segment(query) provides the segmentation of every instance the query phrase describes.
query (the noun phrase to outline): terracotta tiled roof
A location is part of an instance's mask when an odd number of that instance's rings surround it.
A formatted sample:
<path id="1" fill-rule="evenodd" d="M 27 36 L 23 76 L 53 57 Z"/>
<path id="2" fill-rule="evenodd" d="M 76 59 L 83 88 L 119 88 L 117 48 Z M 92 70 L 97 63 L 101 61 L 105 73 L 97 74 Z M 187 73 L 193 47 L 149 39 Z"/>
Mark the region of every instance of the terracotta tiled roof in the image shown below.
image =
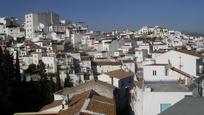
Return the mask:
<path id="1" fill-rule="evenodd" d="M 174 67 L 173 67 L 170 69 L 178 73 L 184 75 L 182 76 L 186 76 L 186 77 L 195 79 L 196 77 L 195 76 L 191 76 L 191 75 L 181 70 Z"/>
<path id="2" fill-rule="evenodd" d="M 197 57 L 203 58 L 204 56 L 194 51 L 190 51 L 181 49 L 177 49 L 174 51 L 176 51 L 190 55 Z"/>
<path id="3" fill-rule="evenodd" d="M 87 110 L 93 111 L 98 113 L 102 113 L 108 115 L 116 115 L 116 111 L 115 104 L 113 103 L 100 101 L 95 99 L 92 99 L 89 104 L 87 108 Z M 98 96 L 98 98 L 102 98 L 100 97 Z"/>
<path id="4" fill-rule="evenodd" d="M 64 110 L 62 110 L 57 114 L 60 115 L 72 115 L 76 114 L 83 115 L 89 115 L 89 113 L 79 111 L 81 110 L 83 105 L 84 105 L 85 100 L 88 98 L 90 99 L 90 102 L 89 102 L 87 107 L 86 110 L 98 113 L 102 113 L 108 115 L 116 115 L 116 108 L 114 100 L 103 96 L 101 96 L 92 90 L 90 90 L 83 93 L 73 96 L 73 97 L 70 101 L 68 109 Z"/>
<path id="5" fill-rule="evenodd" d="M 31 41 L 26 41 L 23 45 L 19 46 L 22 47 L 29 46 L 31 50 L 32 49 L 33 50 L 38 49 L 42 49 L 46 50 L 46 48 L 44 48 L 38 45 Z"/>
<path id="6" fill-rule="evenodd" d="M 59 115 L 73 115 L 80 112 L 80 110 L 84 103 L 86 98 L 90 91 L 86 91 L 86 92 L 76 95 L 72 97 L 69 103 L 69 105 L 68 109 L 64 110 L 60 110 L 58 114 Z"/>
<path id="7" fill-rule="evenodd" d="M 97 80 L 92 80 L 87 82 L 74 87 L 69 88 L 65 88 L 59 91 L 55 92 L 55 94 L 59 94 L 62 95 L 67 94 L 74 91 L 77 91 L 77 89 L 81 89 L 85 87 L 89 86 L 90 89 L 92 85 L 94 87 L 95 87 L 99 85 L 100 87 L 103 86 L 107 88 L 113 89 L 117 88 L 115 87 L 114 86 L 104 82 Z"/>
<path id="8" fill-rule="evenodd" d="M 149 65 L 144 65 L 147 66 L 165 66 L 169 64 L 147 64 Z"/>
<path id="9" fill-rule="evenodd" d="M 115 70 L 110 72 L 104 73 L 106 74 L 119 79 L 123 79 L 131 76 L 134 76 L 134 73 L 132 72 L 128 72 L 124 70 L 120 69 L 119 70 Z"/>

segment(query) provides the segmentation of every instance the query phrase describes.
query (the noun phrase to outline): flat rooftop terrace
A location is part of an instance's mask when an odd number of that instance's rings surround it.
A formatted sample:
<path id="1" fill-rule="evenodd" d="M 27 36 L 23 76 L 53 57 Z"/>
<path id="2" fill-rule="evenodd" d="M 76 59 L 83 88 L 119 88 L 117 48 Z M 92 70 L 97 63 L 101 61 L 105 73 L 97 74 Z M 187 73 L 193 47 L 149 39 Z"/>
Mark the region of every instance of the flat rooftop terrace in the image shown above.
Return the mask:
<path id="1" fill-rule="evenodd" d="M 147 87 L 151 88 L 151 91 L 154 92 L 191 92 L 188 88 L 178 83 L 145 83 L 145 87 Z"/>

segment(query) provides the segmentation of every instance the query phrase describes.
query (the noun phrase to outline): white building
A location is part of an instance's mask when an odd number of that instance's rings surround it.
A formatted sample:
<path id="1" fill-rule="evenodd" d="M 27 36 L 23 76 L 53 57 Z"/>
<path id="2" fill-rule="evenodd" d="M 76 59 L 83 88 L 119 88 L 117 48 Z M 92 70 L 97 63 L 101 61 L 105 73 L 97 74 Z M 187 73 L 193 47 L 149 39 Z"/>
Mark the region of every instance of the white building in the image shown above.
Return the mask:
<path id="1" fill-rule="evenodd" d="M 55 54 L 46 55 L 40 52 L 33 52 L 32 55 L 27 56 L 23 56 L 22 59 L 21 64 L 24 69 L 28 69 L 26 68 L 31 64 L 33 64 L 38 65 L 41 60 L 45 65 L 45 68 L 47 73 L 56 73 L 57 71 L 57 65 L 56 58 Z"/>
<path id="2" fill-rule="evenodd" d="M 32 60 L 33 64 L 38 65 L 40 60 L 42 60 L 42 53 L 39 53 L 35 52 L 37 53 L 32 53 Z"/>
<path id="3" fill-rule="evenodd" d="M 56 25 L 54 24 L 59 24 L 59 15 L 55 13 L 51 12 L 35 12 L 31 13 L 25 14 L 25 26 L 26 34 L 26 38 L 30 38 L 30 39 L 34 37 L 35 37 L 37 31 L 42 31 L 47 32 L 48 30 L 48 26 L 53 24 Z"/>
<path id="4" fill-rule="evenodd" d="M 105 73 L 98 76 L 98 80 L 105 82 L 114 86 L 118 88 L 121 88 L 128 87 L 132 86 L 134 79 L 133 81 L 134 75 L 134 73 L 133 72 L 129 72 L 124 70 L 118 69 L 120 70 L 116 70 Z"/>
<path id="5" fill-rule="evenodd" d="M 91 70 L 91 60 L 89 56 L 84 56 L 82 57 L 81 58 L 80 67 L 81 67 L 83 72 L 90 72 Z"/>
<path id="6" fill-rule="evenodd" d="M 22 32 L 20 31 L 20 27 L 11 25 L 10 26 L 6 26 L 6 28 L 4 30 L 5 34 L 9 35 L 9 36 L 13 37 L 14 40 L 17 40 L 17 37 L 24 37 L 24 32 Z"/>
<path id="7" fill-rule="evenodd" d="M 130 72 L 126 70 L 127 71 L 120 69 L 118 70 L 116 70 L 105 73 L 98 76 L 98 80 L 104 82 L 108 83 L 109 84 L 118 88 L 118 95 L 116 96 L 119 101 L 118 100 L 118 105 L 120 109 L 124 109 L 126 107 L 126 103 L 129 101 L 128 98 L 129 91 L 132 87 L 134 82 L 134 73 L 132 72 Z"/>
<path id="8" fill-rule="evenodd" d="M 135 73 L 136 67 L 135 61 L 131 60 L 120 60 L 122 63 L 122 69 L 125 70 L 130 71 L 134 73 Z"/>
<path id="9" fill-rule="evenodd" d="M 83 37 L 83 35 L 78 33 L 73 33 L 75 34 L 71 34 L 71 42 L 75 47 L 75 44 L 77 44 L 81 43 L 81 41 Z"/>
<path id="10" fill-rule="evenodd" d="M 5 30 L 6 26 L 2 23 L 0 23 L 0 34 L 5 34 Z"/>
<path id="11" fill-rule="evenodd" d="M 55 54 L 49 54 L 51 55 L 43 56 L 42 59 L 43 62 L 46 66 L 46 72 L 49 73 L 56 73 L 57 71 L 57 67 L 56 58 Z"/>
<path id="12" fill-rule="evenodd" d="M 161 55 L 156 58 L 156 63 L 159 64 L 170 64 L 172 68 L 173 67 L 174 67 L 182 71 L 191 75 L 192 76 L 197 77 L 202 74 L 203 74 L 203 56 L 200 54 L 196 53 L 192 51 L 182 50 L 172 50 L 170 51 L 169 51 Z"/>
<path id="13" fill-rule="evenodd" d="M 98 61 L 96 62 L 95 63 L 95 71 L 98 73 L 103 73 L 112 71 L 120 69 L 122 69 L 122 63 L 120 62 L 106 61 Z"/>
<path id="14" fill-rule="evenodd" d="M 153 42 L 152 48 L 153 46 L 153 51 L 163 49 L 168 49 L 169 48 L 168 45 L 161 42 Z"/>
<path id="15" fill-rule="evenodd" d="M 107 58 L 108 56 L 108 52 L 106 51 L 99 51 L 94 54 L 94 58 Z"/>
<path id="16" fill-rule="evenodd" d="M 179 77 L 177 76 L 172 75 L 172 73 L 170 76 L 170 69 L 171 67 L 167 64 L 148 64 L 150 65 L 145 65 L 143 68 L 143 77 L 145 82 L 151 82 L 166 81 L 178 81 L 179 79 Z"/>
<path id="17" fill-rule="evenodd" d="M 149 44 L 145 43 L 144 45 L 144 43 L 135 48 L 135 50 L 146 50 L 149 56 L 152 52 L 153 50 L 153 48 L 151 44 Z"/>
<path id="18" fill-rule="evenodd" d="M 132 110 L 133 110 L 135 115 L 156 115 L 165 110 L 173 105 L 178 102 L 186 96 L 184 95 L 192 95 L 192 92 L 191 92 L 185 87 L 177 83 L 169 83 L 165 84 L 161 83 L 152 83 L 144 85 L 144 88 L 140 88 L 136 87 L 135 89 L 131 90 L 131 104 Z"/>
<path id="19" fill-rule="evenodd" d="M 145 60 L 146 57 L 147 59 L 148 55 L 148 51 L 144 49 L 140 49 L 142 50 L 136 50 L 135 53 L 136 60 L 137 62 L 141 62 Z"/>

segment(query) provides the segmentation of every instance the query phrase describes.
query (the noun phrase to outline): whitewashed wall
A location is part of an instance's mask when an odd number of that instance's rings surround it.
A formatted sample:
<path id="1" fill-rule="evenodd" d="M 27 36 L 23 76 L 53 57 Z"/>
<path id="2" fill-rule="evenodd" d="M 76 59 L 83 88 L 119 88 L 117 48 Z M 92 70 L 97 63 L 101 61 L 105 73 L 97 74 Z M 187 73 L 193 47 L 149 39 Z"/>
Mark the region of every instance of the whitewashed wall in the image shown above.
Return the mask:
<path id="1" fill-rule="evenodd" d="M 196 62 L 199 57 L 197 57 L 193 56 L 178 52 L 178 51 L 171 50 L 171 51 L 165 53 L 161 55 L 156 58 L 156 63 L 169 63 L 170 60 L 170 64 L 171 63 L 173 67 L 175 67 L 179 69 L 181 67 L 178 65 L 182 65 L 181 70 L 191 75 L 195 76 L 198 74 L 196 74 L 198 70 L 196 69 L 198 69 L 197 66 L 197 62 Z"/>
<path id="2" fill-rule="evenodd" d="M 143 106 L 142 104 L 143 110 L 142 109 L 143 113 L 144 114 L 139 114 L 142 115 L 156 115 L 160 113 L 160 104 L 169 103 L 172 105 L 176 103 L 185 97 L 185 95 L 192 95 L 192 93 L 190 92 L 143 92 Z"/>
<path id="3" fill-rule="evenodd" d="M 112 71 L 116 70 L 121 69 L 121 65 L 113 65 L 115 66 L 111 65 L 100 65 L 102 66 L 98 65 L 97 68 L 97 72 L 99 73 L 103 73 Z"/>
<path id="4" fill-rule="evenodd" d="M 103 74 L 102 74 L 98 76 L 98 80 L 102 81 L 114 86 L 119 88 L 119 79 L 115 78 L 113 78 L 113 85 L 112 83 L 112 79 L 109 75 Z"/>

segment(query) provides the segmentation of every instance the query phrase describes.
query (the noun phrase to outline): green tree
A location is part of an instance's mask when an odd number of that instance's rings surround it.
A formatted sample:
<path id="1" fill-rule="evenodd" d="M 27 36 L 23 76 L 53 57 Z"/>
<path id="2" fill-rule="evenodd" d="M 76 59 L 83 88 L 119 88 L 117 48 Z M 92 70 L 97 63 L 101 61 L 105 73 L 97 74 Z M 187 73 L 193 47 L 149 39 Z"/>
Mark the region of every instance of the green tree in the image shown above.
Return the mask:
<path id="1" fill-rule="evenodd" d="M 12 107 L 12 102 L 10 100 L 11 93 L 13 82 L 14 84 L 15 76 L 15 70 L 13 61 L 13 57 L 12 54 L 10 54 L 8 50 L 4 49 L 3 51 L 0 46 L 0 107 L 1 109 L 0 114 L 4 115 L 5 114 L 11 114 L 10 111 L 11 105 Z"/>
<path id="2" fill-rule="evenodd" d="M 19 62 L 18 51 L 16 51 L 16 56 L 15 69 L 15 77 L 18 82 L 20 82 L 21 81 L 20 68 Z"/>
<path id="3" fill-rule="evenodd" d="M 41 97 L 40 102 L 41 102 L 40 106 L 43 106 L 53 101 L 53 95 L 52 86 L 50 81 L 46 79 L 41 79 L 39 82 L 41 90 L 40 91 Z"/>
<path id="4" fill-rule="evenodd" d="M 74 48 L 71 42 L 70 41 L 66 41 L 64 44 L 64 51 L 67 52 L 73 52 L 74 50 Z"/>
<path id="5" fill-rule="evenodd" d="M 37 66 L 37 70 L 36 70 L 39 75 L 40 73 L 41 77 L 45 77 L 46 75 L 45 71 L 46 72 L 45 68 L 45 64 L 41 61 L 43 60 L 40 60 L 38 65 Z"/>
<path id="6" fill-rule="evenodd" d="M 26 71 L 25 69 L 25 73 L 28 74 L 32 74 L 36 73 L 36 68 L 38 67 L 34 64 L 30 64 L 28 68 L 27 69 Z"/>
<path id="7" fill-rule="evenodd" d="M 14 60 L 12 54 L 11 54 L 6 50 L 2 50 L 0 47 L 0 115 L 13 115 L 13 113 L 18 112 L 24 112 L 37 111 L 45 105 L 53 101 L 53 94 L 56 90 L 55 88 L 55 84 L 52 79 L 50 80 L 46 78 L 48 77 L 41 77 L 43 78 L 39 81 L 32 81 L 28 82 L 19 80 L 20 76 L 19 68 L 19 61 L 17 57 L 15 61 Z M 28 69 L 26 71 L 27 74 L 38 74 L 43 76 L 47 75 L 45 73 L 45 64 L 41 62 L 40 61 L 38 65 L 33 64 L 29 65 Z M 18 52 L 16 55 L 17 55 L 18 58 Z"/>

